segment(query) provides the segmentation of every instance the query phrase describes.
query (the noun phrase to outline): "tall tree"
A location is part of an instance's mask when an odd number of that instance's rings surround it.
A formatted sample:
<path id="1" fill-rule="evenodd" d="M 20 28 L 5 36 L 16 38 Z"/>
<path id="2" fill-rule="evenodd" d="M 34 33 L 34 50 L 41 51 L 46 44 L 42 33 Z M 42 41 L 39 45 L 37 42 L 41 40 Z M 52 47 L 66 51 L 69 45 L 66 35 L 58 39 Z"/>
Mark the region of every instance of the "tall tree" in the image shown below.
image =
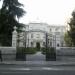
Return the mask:
<path id="1" fill-rule="evenodd" d="M 17 1 L 19 0 L 4 0 L 3 2 L 2 9 L 4 10 L 8 10 L 8 14 L 13 16 L 14 17 L 18 16 L 17 17 L 19 18 L 23 16 L 24 12 L 22 8 L 19 7 L 24 6 L 22 4 Z"/>
<path id="2" fill-rule="evenodd" d="M 19 0 L 3 0 L 2 9 L 1 7 L 0 14 L 0 40 L 1 44 L 5 46 L 5 45 L 9 45 L 7 46 L 11 45 L 12 39 L 12 33 L 14 26 L 17 26 L 18 28 L 23 26 L 23 24 L 19 23 L 17 19 L 18 19 L 23 16 L 25 12 L 21 7 L 22 6 L 24 6 L 22 4 L 17 1 Z"/>
<path id="3" fill-rule="evenodd" d="M 75 11 L 73 11 L 72 14 L 72 18 L 70 19 L 70 23 L 69 24 L 70 30 L 68 32 L 70 39 L 71 37 L 72 46 L 75 46 Z"/>
<path id="4" fill-rule="evenodd" d="M 64 36 L 64 40 L 66 44 L 66 46 L 71 47 L 72 45 L 71 39 L 68 34 L 68 32 L 66 32 Z"/>

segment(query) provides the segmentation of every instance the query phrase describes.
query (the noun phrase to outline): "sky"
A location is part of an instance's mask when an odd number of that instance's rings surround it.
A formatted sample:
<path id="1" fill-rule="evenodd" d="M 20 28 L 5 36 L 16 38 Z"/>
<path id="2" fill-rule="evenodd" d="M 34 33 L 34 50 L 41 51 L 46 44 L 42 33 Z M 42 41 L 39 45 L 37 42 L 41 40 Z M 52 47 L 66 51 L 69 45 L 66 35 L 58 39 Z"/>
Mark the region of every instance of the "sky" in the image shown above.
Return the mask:
<path id="1" fill-rule="evenodd" d="M 26 11 L 26 15 L 25 13 L 24 16 L 18 20 L 22 23 L 27 24 L 31 22 L 41 22 L 50 24 L 59 25 L 57 24 L 62 25 L 68 24 L 67 23 L 69 20 L 73 11 L 75 8 L 75 0 L 20 0 L 18 1 L 24 5 L 23 9 Z M 1 3 L 0 6 L 1 8 Z"/>
<path id="2" fill-rule="evenodd" d="M 75 0 L 19 0 L 19 3 L 20 1 L 23 5 L 24 3 L 24 5 L 23 9 L 27 12 L 20 20 L 20 22 L 27 23 L 25 24 L 32 22 L 44 22 L 50 24 L 58 24 L 65 25 L 69 20 L 71 16 L 72 12 L 75 8 Z"/>

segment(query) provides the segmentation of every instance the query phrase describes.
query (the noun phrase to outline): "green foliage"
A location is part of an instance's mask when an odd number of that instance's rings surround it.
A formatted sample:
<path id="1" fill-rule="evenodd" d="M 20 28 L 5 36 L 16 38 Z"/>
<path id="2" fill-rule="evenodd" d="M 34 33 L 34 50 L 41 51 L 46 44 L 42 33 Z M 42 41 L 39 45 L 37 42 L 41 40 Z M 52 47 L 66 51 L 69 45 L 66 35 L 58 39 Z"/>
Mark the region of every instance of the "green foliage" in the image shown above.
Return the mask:
<path id="1" fill-rule="evenodd" d="M 36 51 L 36 48 L 28 47 L 29 48 L 20 47 L 18 49 L 17 47 L 17 52 L 22 53 L 28 54 L 32 54 L 36 53 L 37 49 Z"/>
<path id="2" fill-rule="evenodd" d="M 41 48 L 42 54 L 45 54 L 46 52 L 46 48 L 44 47 Z"/>
<path id="3" fill-rule="evenodd" d="M 70 19 L 70 23 L 68 23 L 70 28 L 70 31 L 69 29 L 68 33 L 71 39 L 72 45 L 73 46 L 75 46 L 75 11 L 73 11 L 72 14 L 72 18 Z"/>
<path id="4" fill-rule="evenodd" d="M 67 31 L 64 36 L 64 41 L 65 39 L 66 46 L 71 47 L 72 45 L 71 37 L 69 35 Z"/>
<path id="5" fill-rule="evenodd" d="M 16 17 L 17 16 L 19 18 L 23 16 L 25 12 L 24 10 L 23 12 L 23 9 L 19 7 L 24 6 L 22 4 L 17 1 L 19 0 L 3 0 L 2 9 L 2 11 L 6 11 L 7 9 L 7 14 L 9 15 L 13 15 L 11 16 Z"/>
<path id="6" fill-rule="evenodd" d="M 25 50 L 26 54 L 35 54 L 37 52 L 36 48 L 28 47 L 30 48 L 26 48 L 26 52 Z"/>
<path id="7" fill-rule="evenodd" d="M 51 54 L 55 53 L 55 48 L 53 47 L 52 46 L 51 48 L 47 49 L 46 53 L 47 51 L 47 54 Z"/>
<path id="8" fill-rule="evenodd" d="M 19 0 L 2 0 L 3 2 L 2 7 L 0 11 L 0 42 L 2 46 L 11 46 L 12 40 L 12 32 L 14 28 L 14 26 L 18 27 L 18 32 L 19 30 L 19 28 L 24 26 L 24 24 L 18 22 L 17 20 L 18 19 L 23 16 L 25 12 L 22 8 L 19 7 L 24 6 L 22 4 L 17 1 Z M 17 18 L 17 19 L 16 19 L 16 18 Z"/>
<path id="9" fill-rule="evenodd" d="M 45 49 L 47 48 L 41 48 L 42 53 L 44 54 L 48 53 L 46 54 L 55 53 L 55 48 L 52 47 L 50 48 Z"/>
<path id="10" fill-rule="evenodd" d="M 43 48 L 41 49 L 42 53 L 46 55 L 46 61 L 55 61 L 56 59 L 56 53 L 55 48 L 51 47 L 49 48 L 45 49 L 47 48 Z"/>

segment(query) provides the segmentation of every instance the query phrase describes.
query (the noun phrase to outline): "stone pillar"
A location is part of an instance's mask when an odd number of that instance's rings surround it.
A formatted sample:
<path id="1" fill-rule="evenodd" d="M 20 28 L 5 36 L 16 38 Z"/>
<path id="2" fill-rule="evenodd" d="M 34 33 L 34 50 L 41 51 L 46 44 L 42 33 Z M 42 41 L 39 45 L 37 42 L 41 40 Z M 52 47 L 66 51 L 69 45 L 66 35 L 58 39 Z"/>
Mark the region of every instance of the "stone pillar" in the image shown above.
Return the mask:
<path id="1" fill-rule="evenodd" d="M 17 33 L 16 29 L 17 29 L 15 25 L 14 30 L 12 34 L 12 47 L 15 47 L 16 49 L 17 43 Z"/>

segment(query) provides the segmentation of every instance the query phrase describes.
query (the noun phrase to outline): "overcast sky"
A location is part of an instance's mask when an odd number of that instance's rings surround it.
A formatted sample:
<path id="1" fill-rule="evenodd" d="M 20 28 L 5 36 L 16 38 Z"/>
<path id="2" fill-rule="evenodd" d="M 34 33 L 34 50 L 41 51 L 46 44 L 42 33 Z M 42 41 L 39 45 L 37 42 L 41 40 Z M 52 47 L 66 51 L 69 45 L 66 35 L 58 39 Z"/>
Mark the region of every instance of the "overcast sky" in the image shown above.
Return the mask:
<path id="1" fill-rule="evenodd" d="M 44 22 L 50 24 L 56 24 L 54 25 L 58 24 L 65 25 L 67 22 L 67 20 L 68 22 L 71 16 L 72 11 L 75 9 L 75 0 L 19 0 L 19 3 L 20 1 L 23 5 L 24 4 L 23 10 L 24 9 L 27 13 L 20 19 L 20 22 L 22 22 L 26 24 L 30 22 Z M 1 7 L 1 3 L 0 5 Z"/>
<path id="2" fill-rule="evenodd" d="M 24 4 L 24 11 L 25 9 L 27 13 L 25 15 L 21 20 L 20 18 L 20 22 L 26 23 L 33 22 L 45 22 L 49 24 L 60 24 L 64 25 L 69 19 L 73 10 L 74 10 L 75 6 L 75 0 L 19 0 L 20 2 Z"/>

